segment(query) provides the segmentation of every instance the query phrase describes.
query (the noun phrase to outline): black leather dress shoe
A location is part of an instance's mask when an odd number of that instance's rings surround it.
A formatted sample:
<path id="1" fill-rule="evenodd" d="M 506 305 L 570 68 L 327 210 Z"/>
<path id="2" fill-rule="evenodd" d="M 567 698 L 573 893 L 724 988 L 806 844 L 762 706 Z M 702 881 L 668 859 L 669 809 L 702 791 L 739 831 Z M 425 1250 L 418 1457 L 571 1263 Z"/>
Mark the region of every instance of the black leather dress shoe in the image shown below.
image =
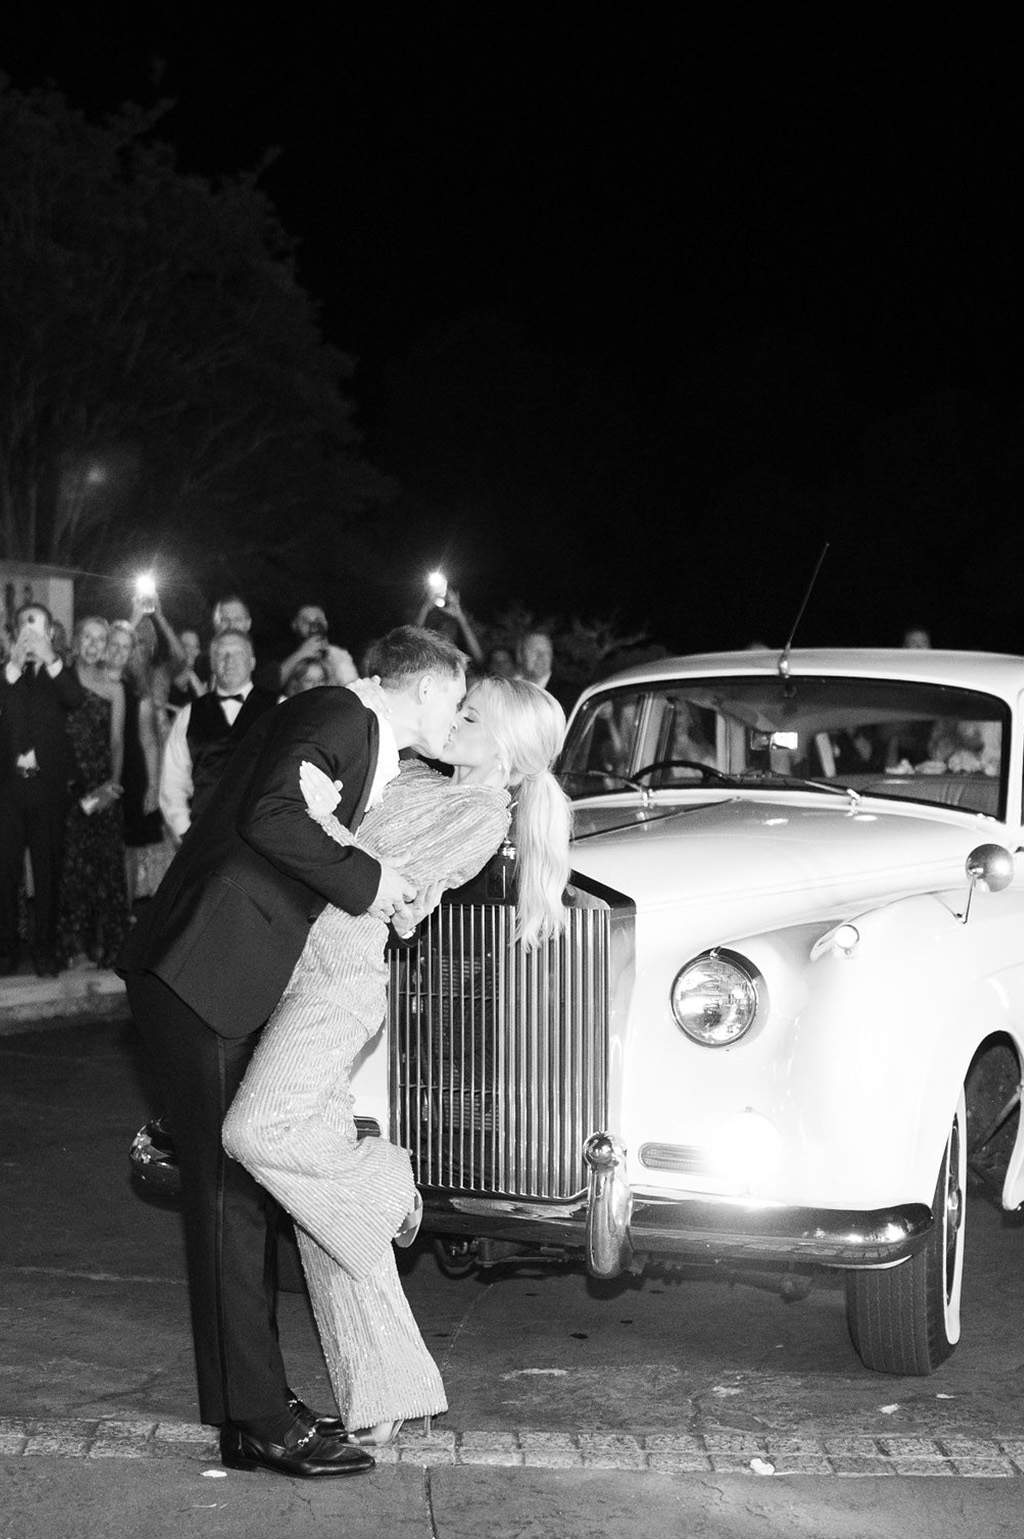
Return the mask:
<path id="1" fill-rule="evenodd" d="M 286 1403 L 289 1410 L 303 1425 L 325 1437 L 343 1437 L 347 1430 L 343 1418 L 321 1415 L 314 1411 L 295 1395 L 289 1392 Z"/>
<path id="2" fill-rule="evenodd" d="M 373 1468 L 374 1461 L 366 1449 L 350 1445 L 337 1438 L 324 1437 L 314 1430 L 305 1428 L 297 1419 L 293 1433 L 286 1435 L 284 1443 L 272 1442 L 231 1423 L 222 1425 L 220 1436 L 221 1461 L 228 1468 L 242 1470 L 263 1470 L 301 1478 L 355 1475 Z"/>

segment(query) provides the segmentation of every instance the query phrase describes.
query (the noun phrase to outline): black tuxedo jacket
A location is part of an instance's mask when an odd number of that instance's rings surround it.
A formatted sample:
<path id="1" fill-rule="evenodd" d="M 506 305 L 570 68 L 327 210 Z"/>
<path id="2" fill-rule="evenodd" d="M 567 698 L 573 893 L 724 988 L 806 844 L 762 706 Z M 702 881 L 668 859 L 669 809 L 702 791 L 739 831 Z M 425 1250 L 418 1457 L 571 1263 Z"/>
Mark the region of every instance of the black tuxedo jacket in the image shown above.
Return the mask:
<path id="1" fill-rule="evenodd" d="M 151 904 L 151 911 L 139 924 L 121 954 L 119 972 L 154 972 L 222 1037 L 241 1037 L 262 1026 L 279 1000 L 313 923 L 328 902 L 352 914 L 364 913 L 375 898 L 380 878 L 380 864 L 360 849 L 338 845 L 309 817 L 299 787 L 299 763 L 306 758 L 343 786 L 335 817 L 354 830 L 362 817 L 375 768 L 378 736 L 376 717 L 346 688 L 324 687 L 295 695 L 258 719 L 229 761 L 207 806 L 189 829 Z"/>
<path id="2" fill-rule="evenodd" d="M 43 668 L 37 676 L 25 670 L 14 684 L 8 683 L 4 669 L 0 666 L 0 784 L 13 781 L 17 756 L 30 747 L 34 747 L 41 781 L 49 794 L 66 794 L 68 783 L 77 775 L 77 767 L 66 729 L 67 714 L 83 702 L 85 691 L 73 668 L 64 666 L 54 679 Z"/>

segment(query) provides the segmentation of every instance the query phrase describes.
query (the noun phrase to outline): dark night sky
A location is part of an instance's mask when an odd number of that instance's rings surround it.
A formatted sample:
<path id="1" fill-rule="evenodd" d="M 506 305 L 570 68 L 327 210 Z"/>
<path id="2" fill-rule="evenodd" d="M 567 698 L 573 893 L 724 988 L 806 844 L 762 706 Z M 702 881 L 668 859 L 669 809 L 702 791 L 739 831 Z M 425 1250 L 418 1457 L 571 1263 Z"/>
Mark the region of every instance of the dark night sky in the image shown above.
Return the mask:
<path id="1" fill-rule="evenodd" d="M 740 644 L 753 634 L 781 642 L 825 538 L 833 544 L 807 618 L 806 641 L 888 641 L 919 617 L 949 644 L 1024 648 L 1007 588 L 1000 526 L 1020 504 L 1021 350 L 1019 204 L 1022 131 L 1014 7 L 955 4 L 719 2 L 714 4 L 340 6 L 321 21 L 301 5 L 218 25 L 154 5 L 97 23 L 85 10 L 35 8 L 3 28 L 0 64 L 20 87 L 52 79 L 73 103 L 94 111 L 166 94 L 177 102 L 162 126 L 186 168 L 212 173 L 253 166 L 271 146 L 280 151 L 263 182 L 300 247 L 300 277 L 321 303 L 325 333 L 360 358 L 355 387 L 370 455 L 400 478 L 405 551 L 395 563 L 394 592 L 426 563 L 446 559 L 476 613 L 518 598 L 537 611 L 621 612 L 675 648 Z"/>

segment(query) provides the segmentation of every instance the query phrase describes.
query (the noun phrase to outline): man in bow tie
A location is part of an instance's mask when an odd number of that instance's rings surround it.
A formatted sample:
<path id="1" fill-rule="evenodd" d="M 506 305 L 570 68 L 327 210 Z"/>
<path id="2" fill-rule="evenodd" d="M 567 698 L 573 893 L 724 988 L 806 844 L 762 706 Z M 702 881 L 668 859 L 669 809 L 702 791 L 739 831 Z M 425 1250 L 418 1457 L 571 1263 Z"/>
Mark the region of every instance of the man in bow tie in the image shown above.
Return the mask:
<path id="1" fill-rule="evenodd" d="M 299 784 L 299 765 L 307 759 L 341 787 L 334 817 L 353 830 L 398 768 L 398 751 L 408 746 L 436 759 L 451 730 L 465 687 L 465 656 L 433 633 L 403 626 L 377 643 L 382 675 L 389 680 L 390 714 L 379 719 L 350 689 L 328 686 L 300 693 L 261 715 L 239 744 L 190 829 L 120 960 L 135 1021 L 156 1062 L 179 1160 L 201 1418 L 221 1427 L 222 1458 L 231 1466 L 307 1476 L 352 1475 L 373 1465 L 366 1449 L 345 1443 L 337 1425 L 310 1412 L 288 1389 L 274 1325 L 275 1203 L 222 1147 L 221 1126 L 263 1028 L 289 981 L 312 925 L 328 902 L 351 914 L 373 913 L 389 919 L 412 903 L 416 892 L 403 875 L 355 847 L 338 845 L 308 814 Z"/>
<path id="2" fill-rule="evenodd" d="M 205 807 L 228 761 L 248 729 L 263 712 L 276 705 L 277 695 L 252 684 L 255 656 L 250 637 L 242 631 L 227 629 L 215 636 L 210 647 L 211 687 L 208 693 L 184 706 L 176 717 L 165 748 L 160 781 L 160 807 L 173 838 L 179 844 L 192 822 Z"/>

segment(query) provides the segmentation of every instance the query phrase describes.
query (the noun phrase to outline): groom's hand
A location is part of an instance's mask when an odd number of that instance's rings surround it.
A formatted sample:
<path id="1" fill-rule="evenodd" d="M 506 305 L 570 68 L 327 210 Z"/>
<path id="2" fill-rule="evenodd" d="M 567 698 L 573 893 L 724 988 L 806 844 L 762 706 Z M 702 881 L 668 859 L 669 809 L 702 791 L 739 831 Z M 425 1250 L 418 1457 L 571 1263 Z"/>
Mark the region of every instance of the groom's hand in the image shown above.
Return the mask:
<path id="1" fill-rule="evenodd" d="M 426 885 L 411 903 L 396 906 L 391 922 L 399 939 L 408 939 L 422 921 L 438 906 L 445 885 L 442 880 Z"/>
<path id="2" fill-rule="evenodd" d="M 375 898 L 367 911 L 374 916 L 390 921 L 397 907 L 411 903 L 416 897 L 416 887 L 398 870 L 382 862 L 380 883 Z"/>

